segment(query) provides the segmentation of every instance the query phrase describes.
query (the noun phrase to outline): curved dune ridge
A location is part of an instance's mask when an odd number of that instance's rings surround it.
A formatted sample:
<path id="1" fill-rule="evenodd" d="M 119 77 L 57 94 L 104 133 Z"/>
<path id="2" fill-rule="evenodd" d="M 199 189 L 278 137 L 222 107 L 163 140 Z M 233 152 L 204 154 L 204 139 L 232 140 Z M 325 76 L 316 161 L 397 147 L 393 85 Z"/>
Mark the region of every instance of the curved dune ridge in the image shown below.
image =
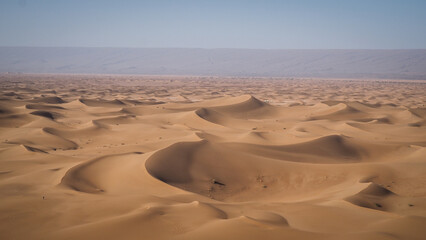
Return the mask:
<path id="1" fill-rule="evenodd" d="M 91 99 L 79 99 L 80 102 L 88 106 L 93 107 L 119 107 L 127 104 L 124 103 L 124 102 L 117 99 L 113 100 L 92 99 Z"/>
<path id="2" fill-rule="evenodd" d="M 98 88 L 78 90 L 73 84 L 68 90 L 46 91 L 32 98 L 19 90 L 5 90 L 0 101 L 0 196 L 2 197 L 0 239 L 288 239 L 422 239 L 426 234 L 424 227 L 426 216 L 426 147 L 425 108 L 406 106 L 388 101 L 376 102 L 348 101 L 324 97 L 324 101 L 308 104 L 301 101 L 274 103 L 267 92 L 258 96 L 243 94 L 222 94 L 222 87 L 196 97 L 180 89 L 146 88 L 142 95 L 136 87 L 113 89 L 109 87 L 100 95 Z"/>
<path id="3" fill-rule="evenodd" d="M 62 98 L 54 96 L 50 96 L 52 97 L 39 97 L 32 100 L 31 101 L 31 102 L 36 103 L 42 103 L 55 104 L 59 104 L 66 103 Z"/>
<path id="4" fill-rule="evenodd" d="M 44 111 L 39 110 L 37 111 L 31 112 L 30 114 L 43 117 L 53 120 L 54 120 L 61 117 L 62 116 L 58 113 L 54 112 Z"/>
<path id="5" fill-rule="evenodd" d="M 126 158 L 120 157 L 130 154 L 143 154 L 140 152 L 134 152 L 132 153 L 122 154 L 103 157 L 97 158 L 95 159 L 76 166 L 67 171 L 61 181 L 62 185 L 69 187 L 77 191 L 85 192 L 90 193 L 98 193 L 102 192 L 109 191 L 108 187 L 115 182 L 120 174 L 127 175 L 132 173 L 131 169 L 127 169 L 128 171 L 121 171 L 121 169 L 126 167 Z M 135 158 L 131 158 L 132 161 Z"/>

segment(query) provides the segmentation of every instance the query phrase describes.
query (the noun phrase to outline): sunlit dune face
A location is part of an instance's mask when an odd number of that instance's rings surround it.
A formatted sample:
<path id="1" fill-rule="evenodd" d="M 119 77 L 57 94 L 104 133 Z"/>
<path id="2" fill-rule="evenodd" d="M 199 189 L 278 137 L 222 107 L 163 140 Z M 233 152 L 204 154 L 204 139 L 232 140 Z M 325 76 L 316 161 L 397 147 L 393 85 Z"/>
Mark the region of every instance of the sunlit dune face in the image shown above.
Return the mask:
<path id="1" fill-rule="evenodd" d="M 0 102 L 0 212 L 0 239 L 284 239 L 417 239 L 425 234 L 426 200 L 425 100 L 426 85 L 424 81 L 334 80 L 247 78 L 243 79 L 187 77 L 48 75 L 1 75 Z"/>

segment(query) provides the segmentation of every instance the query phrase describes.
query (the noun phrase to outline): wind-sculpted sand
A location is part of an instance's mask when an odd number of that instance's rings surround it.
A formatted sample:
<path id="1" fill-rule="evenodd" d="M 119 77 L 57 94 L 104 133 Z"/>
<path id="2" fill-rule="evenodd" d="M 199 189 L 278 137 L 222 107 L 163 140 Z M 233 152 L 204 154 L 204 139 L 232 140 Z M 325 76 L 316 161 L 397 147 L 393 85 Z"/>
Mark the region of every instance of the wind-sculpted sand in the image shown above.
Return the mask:
<path id="1" fill-rule="evenodd" d="M 346 80 L 304 79 L 274 79 L 152 76 L 16 75 L 0 75 L 0 239 L 375 239 L 424 239 L 426 232 L 426 134 L 425 81 Z"/>

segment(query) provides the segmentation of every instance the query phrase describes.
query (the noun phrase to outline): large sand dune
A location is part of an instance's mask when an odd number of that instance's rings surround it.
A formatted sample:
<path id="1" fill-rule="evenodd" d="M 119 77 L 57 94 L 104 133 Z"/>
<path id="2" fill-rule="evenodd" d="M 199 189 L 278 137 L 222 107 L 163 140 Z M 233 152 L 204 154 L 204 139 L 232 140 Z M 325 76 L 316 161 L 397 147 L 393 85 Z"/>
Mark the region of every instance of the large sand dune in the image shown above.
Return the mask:
<path id="1" fill-rule="evenodd" d="M 1 75 L 0 112 L 0 239 L 337 239 L 425 239 L 426 233 L 426 118 L 425 102 L 426 81 L 282 79 L 123 76 L 47 75 L 17 75 Z"/>

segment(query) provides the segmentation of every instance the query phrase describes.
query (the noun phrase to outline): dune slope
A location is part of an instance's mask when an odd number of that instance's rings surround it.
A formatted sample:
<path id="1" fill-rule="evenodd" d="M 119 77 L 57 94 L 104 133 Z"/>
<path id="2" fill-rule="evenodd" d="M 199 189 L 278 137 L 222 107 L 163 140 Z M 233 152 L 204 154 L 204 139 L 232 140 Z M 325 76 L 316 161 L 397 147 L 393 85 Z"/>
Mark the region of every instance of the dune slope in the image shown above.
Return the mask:
<path id="1" fill-rule="evenodd" d="M 57 82 L 36 77 L 25 79 L 9 77 L 3 78 L 0 102 L 0 239 L 321 239 L 424 239 L 426 219 L 426 135 L 424 98 L 421 94 L 426 88 L 425 82 L 379 82 L 329 81 L 348 92 L 341 95 L 329 90 L 327 81 L 302 80 L 295 82 L 260 79 L 219 81 L 214 79 L 167 77 L 158 79 L 123 77 L 120 85 L 113 85 L 107 80 L 103 83 L 98 77 L 56 76 Z M 349 93 L 359 91 L 356 96 Z"/>

